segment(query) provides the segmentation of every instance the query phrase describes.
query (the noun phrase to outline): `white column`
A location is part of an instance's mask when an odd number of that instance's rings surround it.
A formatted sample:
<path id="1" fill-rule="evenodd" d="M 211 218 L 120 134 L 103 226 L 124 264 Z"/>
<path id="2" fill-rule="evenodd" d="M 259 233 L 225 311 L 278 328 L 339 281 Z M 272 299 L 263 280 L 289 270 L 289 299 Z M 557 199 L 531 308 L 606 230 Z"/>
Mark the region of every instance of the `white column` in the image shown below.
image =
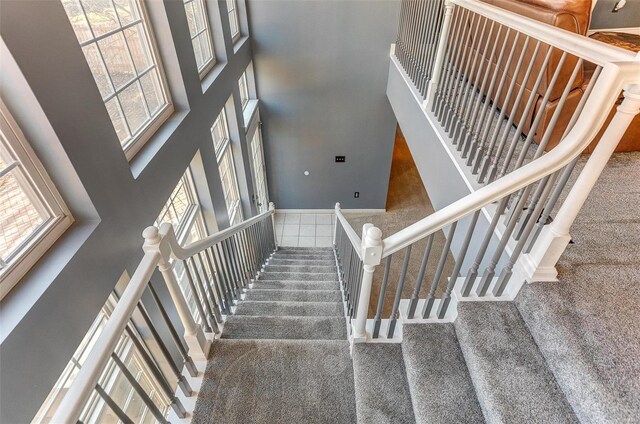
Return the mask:
<path id="1" fill-rule="evenodd" d="M 569 232 L 573 223 L 618 144 L 633 119 L 640 111 L 640 85 L 635 85 L 627 88 L 624 92 L 624 99 L 587 162 L 555 217 L 553 222 L 544 229 L 529 256 L 535 270 L 529 282 L 540 281 L 547 281 L 556 277 L 557 273 L 555 266 L 571 238 Z"/>
<path id="2" fill-rule="evenodd" d="M 336 217 L 336 221 L 334 226 L 333 237 L 333 243 L 334 247 L 336 244 L 337 232 L 338 224 L 339 226 L 337 215 L 338 213 L 341 209 L 340 203 L 338 201 L 335 205 L 334 209 Z"/>
<path id="3" fill-rule="evenodd" d="M 158 268 L 163 276 L 169 292 L 184 328 L 184 338 L 188 348 L 189 354 L 194 360 L 204 360 L 207 356 L 207 340 L 200 326 L 194 320 L 185 298 L 181 290 L 169 261 L 171 250 L 170 245 L 164 241 L 156 227 L 150 226 L 145 229 L 143 233 L 145 240 L 143 247 L 144 252 L 159 252 L 161 257 L 158 264 Z"/>
<path id="4" fill-rule="evenodd" d="M 382 233 L 380 229 L 370 224 L 363 225 L 362 245 L 363 263 L 364 269 L 358 302 L 358 309 L 353 327 L 352 342 L 367 342 L 366 326 L 373 276 L 376 266 L 380 264 L 383 250 L 382 241 Z"/>
<path id="5" fill-rule="evenodd" d="M 275 221 L 275 206 L 274 202 L 270 202 L 269 205 L 269 210 L 274 212 L 271 216 L 274 240 L 274 244 L 277 251 L 278 248 L 278 244 L 276 228 Z"/>
<path id="6" fill-rule="evenodd" d="M 423 108 L 426 109 L 430 104 L 432 106 L 435 95 L 435 91 L 440 78 L 446 49 L 447 40 L 450 28 L 454 5 L 450 0 L 445 0 L 445 12 L 440 36 L 435 58 L 433 71 L 431 80 L 429 82 L 427 94 L 425 102 L 423 104 Z"/>

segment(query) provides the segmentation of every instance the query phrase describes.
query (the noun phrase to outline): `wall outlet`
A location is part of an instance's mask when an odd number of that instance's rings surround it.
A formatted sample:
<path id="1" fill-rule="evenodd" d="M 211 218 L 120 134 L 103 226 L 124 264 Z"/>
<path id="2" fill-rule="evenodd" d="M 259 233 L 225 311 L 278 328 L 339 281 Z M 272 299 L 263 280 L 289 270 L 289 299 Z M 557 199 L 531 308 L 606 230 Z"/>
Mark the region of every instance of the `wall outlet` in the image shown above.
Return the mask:
<path id="1" fill-rule="evenodd" d="M 359 192 L 355 192 L 354 194 L 354 198 L 359 198 L 360 194 Z"/>
<path id="2" fill-rule="evenodd" d="M 344 163 L 346 161 L 346 157 L 344 156 L 335 156 L 335 162 L 338 163 Z"/>

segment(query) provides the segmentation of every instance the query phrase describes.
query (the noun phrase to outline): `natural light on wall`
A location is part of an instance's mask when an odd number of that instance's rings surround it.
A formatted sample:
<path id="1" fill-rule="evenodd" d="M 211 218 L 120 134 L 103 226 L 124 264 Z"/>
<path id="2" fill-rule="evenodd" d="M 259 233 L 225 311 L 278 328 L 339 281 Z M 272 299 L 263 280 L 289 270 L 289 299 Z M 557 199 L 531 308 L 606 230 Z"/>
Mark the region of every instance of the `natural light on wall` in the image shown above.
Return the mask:
<path id="1" fill-rule="evenodd" d="M 72 222 L 71 216 L 58 193 L 42 167 L 17 124 L 10 115 L 4 104 L 0 100 L 0 299 L 10 290 Z"/>
<path id="2" fill-rule="evenodd" d="M 129 160 L 134 155 L 173 111 L 150 27 L 143 2 L 136 0 L 61 0 L 65 9 L 93 75 L 118 137 Z"/>
<path id="3" fill-rule="evenodd" d="M 204 0 L 184 0 L 185 10 L 189 29 L 199 74 L 201 78 L 208 72 L 215 63 L 215 57 L 212 42 L 212 37 L 209 25 L 207 10 Z"/>

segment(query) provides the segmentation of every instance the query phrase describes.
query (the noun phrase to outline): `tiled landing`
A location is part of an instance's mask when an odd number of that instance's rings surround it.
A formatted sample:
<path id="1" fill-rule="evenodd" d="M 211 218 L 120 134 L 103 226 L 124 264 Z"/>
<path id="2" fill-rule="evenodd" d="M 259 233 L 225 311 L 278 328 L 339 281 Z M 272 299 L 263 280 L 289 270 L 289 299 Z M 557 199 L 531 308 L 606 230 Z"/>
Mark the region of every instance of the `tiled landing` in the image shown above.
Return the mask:
<path id="1" fill-rule="evenodd" d="M 279 245 L 290 247 L 332 247 L 335 222 L 335 215 L 330 213 L 285 213 L 277 212 L 275 216 L 276 234 Z"/>

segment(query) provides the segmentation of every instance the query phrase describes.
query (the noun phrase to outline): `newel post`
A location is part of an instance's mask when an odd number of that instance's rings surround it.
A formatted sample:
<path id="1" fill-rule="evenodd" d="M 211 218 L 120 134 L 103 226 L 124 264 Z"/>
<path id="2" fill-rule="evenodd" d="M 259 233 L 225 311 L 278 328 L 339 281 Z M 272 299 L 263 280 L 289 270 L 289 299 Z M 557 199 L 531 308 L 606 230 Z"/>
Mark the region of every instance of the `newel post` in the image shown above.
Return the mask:
<path id="1" fill-rule="evenodd" d="M 207 341 L 203 331 L 196 323 L 193 317 L 183 294 L 180 288 L 170 263 L 171 247 L 165 238 L 161 236 L 158 229 L 153 226 L 149 226 L 143 232 L 143 236 L 145 240 L 143 247 L 144 252 L 156 252 L 160 253 L 160 259 L 158 263 L 158 268 L 164 279 L 171 297 L 184 328 L 184 338 L 188 348 L 189 355 L 195 360 L 206 359 Z"/>
<path id="2" fill-rule="evenodd" d="M 376 266 L 381 263 L 383 248 L 381 230 L 371 224 L 365 224 L 363 227 L 361 252 L 363 261 L 363 273 L 355 322 L 353 327 L 352 342 L 366 342 L 367 338 L 366 327 L 373 277 Z"/>
<path id="3" fill-rule="evenodd" d="M 271 216 L 272 225 L 274 241 L 275 250 L 278 250 L 278 245 L 276 229 L 275 218 L 275 203 L 273 202 L 269 202 L 269 210 L 274 212 Z"/>
<path id="4" fill-rule="evenodd" d="M 453 12 L 454 4 L 449 0 L 445 0 L 445 7 L 443 23 L 437 48 L 436 53 L 431 80 L 429 82 L 426 99 L 423 105 L 425 109 L 433 103 L 436 92 L 436 88 L 440 79 L 447 46 L 447 41 L 449 34 Z"/>
<path id="5" fill-rule="evenodd" d="M 336 222 L 334 227 L 333 238 L 333 245 L 336 246 L 337 236 L 337 231 L 339 223 L 338 222 L 338 212 L 341 211 L 341 206 L 339 202 L 336 202 L 334 209 L 336 217 Z"/>
<path id="6" fill-rule="evenodd" d="M 640 111 L 640 85 L 633 85 L 625 89 L 623 102 L 617 107 L 617 111 L 571 189 L 553 221 L 543 231 L 531 251 L 529 259 L 532 263 L 533 272 L 528 282 L 543 281 L 555 281 L 557 274 L 555 266 L 571 239 L 569 232 L 573 223 L 618 144 L 633 119 Z"/>

